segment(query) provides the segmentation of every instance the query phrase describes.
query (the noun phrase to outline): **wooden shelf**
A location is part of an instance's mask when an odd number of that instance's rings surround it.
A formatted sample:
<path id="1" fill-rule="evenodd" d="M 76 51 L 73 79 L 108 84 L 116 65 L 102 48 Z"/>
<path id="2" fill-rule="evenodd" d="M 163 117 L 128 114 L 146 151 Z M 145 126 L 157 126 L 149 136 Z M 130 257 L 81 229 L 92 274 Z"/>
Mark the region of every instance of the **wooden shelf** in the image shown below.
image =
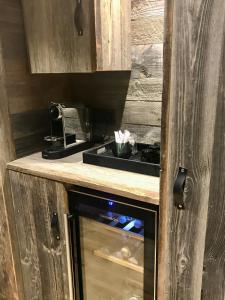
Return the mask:
<path id="1" fill-rule="evenodd" d="M 131 263 L 127 261 L 116 257 L 111 255 L 106 254 L 100 250 L 94 250 L 94 255 L 101 258 L 109 261 L 119 265 L 130 269 L 143 274 L 144 272 L 144 268 L 141 266 L 136 265 Z"/>

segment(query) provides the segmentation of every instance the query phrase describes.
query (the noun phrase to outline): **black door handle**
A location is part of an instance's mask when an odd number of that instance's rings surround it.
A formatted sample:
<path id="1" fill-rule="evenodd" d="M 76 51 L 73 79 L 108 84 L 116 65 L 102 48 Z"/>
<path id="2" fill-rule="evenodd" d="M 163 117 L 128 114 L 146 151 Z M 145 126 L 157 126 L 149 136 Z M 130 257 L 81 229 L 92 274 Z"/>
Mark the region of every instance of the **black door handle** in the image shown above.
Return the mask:
<path id="1" fill-rule="evenodd" d="M 83 15 L 82 0 L 76 0 L 76 6 L 74 16 L 74 22 L 79 36 L 82 36 L 83 34 Z"/>
<path id="2" fill-rule="evenodd" d="M 54 236 L 54 237 L 56 240 L 60 240 L 60 233 L 59 222 L 58 215 L 55 211 L 52 215 L 51 222 L 51 226 L 52 232 Z"/>
<path id="3" fill-rule="evenodd" d="M 179 167 L 178 173 L 175 181 L 173 190 L 175 201 L 175 206 L 179 209 L 184 209 L 185 207 L 184 199 L 183 196 L 188 170 L 182 167 Z"/>

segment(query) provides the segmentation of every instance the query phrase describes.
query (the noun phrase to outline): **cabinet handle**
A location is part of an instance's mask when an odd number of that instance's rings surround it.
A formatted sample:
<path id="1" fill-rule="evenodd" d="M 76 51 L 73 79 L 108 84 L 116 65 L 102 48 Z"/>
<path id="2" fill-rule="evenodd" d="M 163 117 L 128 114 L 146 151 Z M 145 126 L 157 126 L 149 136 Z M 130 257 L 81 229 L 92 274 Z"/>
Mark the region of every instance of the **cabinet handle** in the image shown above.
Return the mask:
<path id="1" fill-rule="evenodd" d="M 52 214 L 51 223 L 52 232 L 56 240 L 60 240 L 60 232 L 59 223 L 58 214 L 55 212 Z"/>
<path id="2" fill-rule="evenodd" d="M 76 0 L 76 6 L 74 16 L 74 20 L 75 26 L 77 30 L 78 34 L 78 36 L 83 36 L 83 17 L 82 4 L 82 0 Z"/>
<path id="3" fill-rule="evenodd" d="M 188 170 L 182 167 L 180 167 L 178 171 L 177 177 L 176 178 L 173 190 L 175 198 L 175 206 L 179 209 L 185 209 L 185 205 L 183 196 L 186 180 Z"/>

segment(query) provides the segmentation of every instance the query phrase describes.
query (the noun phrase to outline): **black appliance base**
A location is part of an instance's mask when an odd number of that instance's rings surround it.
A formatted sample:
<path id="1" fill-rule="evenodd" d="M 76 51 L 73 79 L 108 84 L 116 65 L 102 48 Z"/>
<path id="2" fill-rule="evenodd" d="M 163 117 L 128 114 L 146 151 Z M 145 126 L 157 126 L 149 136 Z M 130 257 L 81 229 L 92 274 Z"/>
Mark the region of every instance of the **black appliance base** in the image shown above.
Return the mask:
<path id="1" fill-rule="evenodd" d="M 87 141 L 83 141 L 85 142 L 82 142 L 73 146 L 67 147 L 69 148 L 59 147 L 51 147 L 47 148 L 42 151 L 42 158 L 52 160 L 56 159 L 60 159 L 77 153 L 88 149 L 93 146 L 93 144 Z"/>

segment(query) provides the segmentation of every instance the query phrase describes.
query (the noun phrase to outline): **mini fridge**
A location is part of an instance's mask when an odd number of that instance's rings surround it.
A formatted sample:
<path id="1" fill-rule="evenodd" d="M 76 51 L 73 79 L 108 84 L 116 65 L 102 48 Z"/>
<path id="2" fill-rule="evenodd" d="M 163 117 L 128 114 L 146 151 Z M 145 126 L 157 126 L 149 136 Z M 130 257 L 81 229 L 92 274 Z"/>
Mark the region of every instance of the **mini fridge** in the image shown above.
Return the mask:
<path id="1" fill-rule="evenodd" d="M 74 187 L 68 192 L 69 198 L 69 213 L 68 217 L 71 248 L 71 255 L 73 270 L 74 292 L 76 300 L 156 300 L 157 270 L 157 241 L 158 219 L 158 207 L 149 204 L 102 192 L 78 187 Z"/>

